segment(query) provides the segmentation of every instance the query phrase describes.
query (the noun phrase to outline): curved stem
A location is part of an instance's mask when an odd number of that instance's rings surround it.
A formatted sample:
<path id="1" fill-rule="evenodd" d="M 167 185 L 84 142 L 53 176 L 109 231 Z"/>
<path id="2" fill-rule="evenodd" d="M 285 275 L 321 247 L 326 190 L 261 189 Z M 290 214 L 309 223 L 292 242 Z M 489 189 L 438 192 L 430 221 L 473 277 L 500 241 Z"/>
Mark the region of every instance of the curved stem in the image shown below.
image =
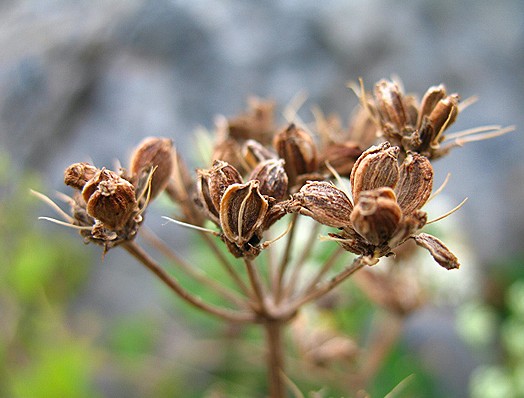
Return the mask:
<path id="1" fill-rule="evenodd" d="M 324 263 L 315 276 L 309 283 L 304 290 L 307 293 L 311 292 L 319 282 L 322 278 L 333 266 L 338 258 L 346 251 L 342 247 L 338 246 L 335 250 L 330 256 Z"/>
<path id="2" fill-rule="evenodd" d="M 252 287 L 260 310 L 262 315 L 267 316 L 268 314 L 267 308 L 265 300 L 265 295 L 260 277 L 257 271 L 255 266 L 251 260 L 245 259 L 244 260 L 250 281 Z"/>
<path id="3" fill-rule="evenodd" d="M 368 257 L 360 256 L 355 258 L 352 264 L 326 282 L 300 297 L 290 304 L 285 310 L 286 313 L 294 312 L 305 304 L 318 298 L 326 294 L 348 278 L 354 273 L 366 265 L 377 263 L 378 259 L 371 259 Z"/>
<path id="4" fill-rule="evenodd" d="M 249 290 L 238 274 L 238 273 L 230 263 L 228 260 L 220 250 L 214 241 L 204 232 L 200 232 L 201 235 L 218 259 L 223 266 L 226 271 L 237 284 L 244 294 L 248 296 L 250 295 Z"/>
<path id="5" fill-rule="evenodd" d="M 141 231 L 141 235 L 144 240 L 155 248 L 166 257 L 176 263 L 178 267 L 188 275 L 197 281 L 207 286 L 223 297 L 233 302 L 240 307 L 245 307 L 245 301 L 235 292 L 226 286 L 217 283 L 207 275 L 194 267 L 182 258 L 150 229 L 142 227 Z"/>
<path id="6" fill-rule="evenodd" d="M 282 297 L 283 289 L 283 278 L 289 262 L 295 234 L 298 217 L 298 213 L 294 213 L 293 216 L 291 229 L 289 232 L 284 254 L 278 267 L 275 284 L 273 284 L 274 288 L 275 298 L 275 302 L 279 303 Z"/>
<path id="7" fill-rule="evenodd" d="M 206 303 L 182 287 L 176 279 L 172 277 L 135 242 L 131 241 L 123 244 L 123 248 L 127 251 L 158 277 L 161 281 L 186 302 L 208 313 L 216 316 L 226 321 L 242 323 L 254 323 L 257 319 L 250 313 L 244 313 L 218 307 Z"/>

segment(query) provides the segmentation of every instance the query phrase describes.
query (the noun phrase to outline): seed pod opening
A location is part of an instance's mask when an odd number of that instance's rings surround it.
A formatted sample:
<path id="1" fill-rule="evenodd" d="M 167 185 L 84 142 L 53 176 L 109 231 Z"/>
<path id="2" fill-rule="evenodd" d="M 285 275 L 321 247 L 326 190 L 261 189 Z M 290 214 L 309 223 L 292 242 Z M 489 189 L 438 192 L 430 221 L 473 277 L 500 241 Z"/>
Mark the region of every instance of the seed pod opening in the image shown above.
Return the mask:
<path id="1" fill-rule="evenodd" d="M 395 189 L 397 196 L 397 200 L 399 205 L 406 215 L 422 208 L 431 195 L 433 183 L 433 169 L 431 163 L 427 158 L 416 153 L 409 153 L 400 167 L 399 176 L 399 181 Z"/>
<path id="2" fill-rule="evenodd" d="M 268 201 L 259 193 L 259 182 L 255 180 L 242 184 L 234 184 L 228 187 L 223 196 L 220 207 L 220 223 L 225 237 L 240 247 L 249 242 L 262 225 L 268 210 Z"/>

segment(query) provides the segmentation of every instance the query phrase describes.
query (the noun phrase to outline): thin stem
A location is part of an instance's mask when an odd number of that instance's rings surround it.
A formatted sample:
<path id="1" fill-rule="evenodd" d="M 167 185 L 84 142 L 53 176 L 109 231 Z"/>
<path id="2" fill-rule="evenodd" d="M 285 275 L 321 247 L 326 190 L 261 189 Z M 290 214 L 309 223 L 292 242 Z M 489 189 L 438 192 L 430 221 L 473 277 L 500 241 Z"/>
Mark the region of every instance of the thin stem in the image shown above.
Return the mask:
<path id="1" fill-rule="evenodd" d="M 298 260 L 294 263 L 293 270 L 289 279 L 289 282 L 284 290 L 283 297 L 289 297 L 293 292 L 299 279 L 301 272 L 306 261 L 309 257 L 313 249 L 315 244 L 318 240 L 318 234 L 322 224 L 315 223 L 313 227 L 311 228 L 309 237 L 304 247 Z"/>
<path id="2" fill-rule="evenodd" d="M 142 238 L 160 252 L 167 258 L 171 260 L 183 271 L 189 276 L 193 278 L 197 281 L 207 286 L 225 298 L 232 301 L 240 307 L 245 307 L 245 301 L 235 292 L 221 284 L 217 283 L 206 274 L 198 270 L 182 258 L 151 230 L 142 226 L 141 233 Z"/>
<path id="3" fill-rule="evenodd" d="M 374 333 L 370 340 L 369 346 L 367 350 L 367 354 L 358 376 L 358 380 L 361 388 L 366 388 L 378 371 L 383 363 L 385 358 L 389 353 L 397 341 L 403 329 L 404 321 L 403 317 L 393 313 L 386 313 L 384 318 L 380 319 L 378 326 L 373 328 Z"/>
<path id="4" fill-rule="evenodd" d="M 245 295 L 250 296 L 249 290 L 245 284 L 240 277 L 238 273 L 221 251 L 216 244 L 214 240 L 209 237 L 205 232 L 200 232 L 201 236 L 206 242 L 220 262 L 226 271 L 231 277 L 239 287 Z"/>
<path id="5" fill-rule="evenodd" d="M 250 282 L 258 304 L 262 313 L 263 314 L 267 314 L 267 309 L 265 301 L 265 296 L 262 285 L 260 277 L 257 271 L 255 266 L 251 260 L 244 259 L 244 263 L 245 263 Z"/>
<path id="6" fill-rule="evenodd" d="M 352 264 L 323 284 L 310 292 L 306 292 L 304 295 L 293 302 L 286 308 L 286 312 L 290 313 L 295 311 L 303 305 L 320 297 L 326 294 L 348 278 L 354 273 L 366 265 L 376 263 L 378 259 L 371 259 L 368 257 L 360 256 L 354 259 Z"/>
<path id="7" fill-rule="evenodd" d="M 272 398 L 284 398 L 286 394 L 285 383 L 285 379 L 281 376 L 284 372 L 284 359 L 282 333 L 284 323 L 274 320 L 269 320 L 264 323 L 266 333 L 267 353 L 267 358 L 268 380 L 270 396 Z"/>
<path id="8" fill-rule="evenodd" d="M 273 283 L 275 295 L 275 302 L 279 303 L 282 297 L 283 290 L 282 288 L 283 278 L 288 265 L 294 240 L 298 216 L 295 212 L 292 216 L 292 226 L 289 232 L 287 241 L 283 256 L 280 263 L 278 267 L 278 272 L 276 281 Z"/>
<path id="9" fill-rule="evenodd" d="M 315 276 L 309 283 L 304 290 L 307 293 L 311 292 L 320 281 L 325 274 L 332 268 L 336 261 L 345 251 L 342 247 L 338 246 L 337 247 L 330 256 L 324 263 Z"/>
<path id="10" fill-rule="evenodd" d="M 254 323 L 257 319 L 250 313 L 244 313 L 218 307 L 206 303 L 198 297 L 194 296 L 180 285 L 178 281 L 172 277 L 135 242 L 125 242 L 122 246 L 126 250 L 141 263 L 158 277 L 161 281 L 186 302 L 208 313 L 227 321 L 241 323 Z"/>

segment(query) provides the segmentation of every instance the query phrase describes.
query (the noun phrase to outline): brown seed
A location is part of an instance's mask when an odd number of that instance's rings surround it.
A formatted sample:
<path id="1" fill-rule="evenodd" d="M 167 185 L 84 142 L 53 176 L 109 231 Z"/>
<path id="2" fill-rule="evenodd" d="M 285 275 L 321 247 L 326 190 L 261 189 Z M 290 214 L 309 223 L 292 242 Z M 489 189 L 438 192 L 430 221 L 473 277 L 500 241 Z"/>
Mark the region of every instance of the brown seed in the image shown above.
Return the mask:
<path id="1" fill-rule="evenodd" d="M 433 178 L 433 169 L 429 160 L 424 156 L 414 153 L 409 153 L 402 164 L 399 173 L 400 178 L 395 190 L 397 196 L 397 200 L 399 205 L 405 214 L 413 213 L 415 210 L 419 210 L 426 203 L 432 192 Z"/>
<path id="2" fill-rule="evenodd" d="M 255 180 L 242 184 L 233 184 L 228 187 L 223 196 L 220 207 L 220 222 L 224 235 L 229 241 L 233 242 L 240 247 L 249 242 L 262 225 L 268 210 L 268 201 L 259 193 L 259 182 Z"/>
<path id="3" fill-rule="evenodd" d="M 360 192 L 374 189 L 382 187 L 394 187 L 398 181 L 399 177 L 398 155 L 399 151 L 399 147 L 393 147 L 387 142 L 377 146 L 373 146 L 364 152 L 357 160 L 352 170 L 350 180 L 352 188 L 353 201 L 358 203 Z"/>
<path id="4" fill-rule="evenodd" d="M 169 182 L 173 166 L 173 158 L 172 141 L 166 138 L 148 137 L 141 142 L 136 148 L 131 156 L 130 167 L 131 174 L 139 179 L 148 173 L 152 168 L 156 167 L 151 182 L 151 186 L 150 199 L 155 198 L 158 194 L 164 190 Z"/>
<path id="5" fill-rule="evenodd" d="M 107 228 L 115 230 L 121 229 L 129 220 L 130 218 L 137 209 L 137 203 L 135 194 L 135 190 L 132 184 L 112 171 L 105 169 L 101 169 L 97 173 L 84 187 L 82 193 L 83 197 L 87 204 L 86 209 L 88 214 L 92 217 L 102 222 Z"/>
<path id="6" fill-rule="evenodd" d="M 425 233 L 420 234 L 413 237 L 413 238 L 418 245 L 428 250 L 438 264 L 445 268 L 449 270 L 454 269 L 458 269 L 460 265 L 457 258 L 440 240 L 433 236 Z"/>
<path id="7" fill-rule="evenodd" d="M 356 232 L 374 245 L 384 245 L 392 237 L 398 226 L 402 216 L 402 212 L 397 203 L 395 195 L 392 189 L 388 187 L 384 187 L 373 190 L 361 192 L 359 199 L 354 208 L 350 218 Z"/>
<path id="8" fill-rule="evenodd" d="M 342 228 L 351 225 L 350 217 L 353 205 L 345 193 L 339 189 L 330 182 L 320 181 L 308 181 L 297 193 L 293 195 L 287 206 L 288 212 L 297 212 L 310 217 L 322 224 L 337 228 Z"/>
<path id="9" fill-rule="evenodd" d="M 258 180 L 260 183 L 259 190 L 261 194 L 271 197 L 279 201 L 283 199 L 287 194 L 288 182 L 288 178 L 284 168 L 284 160 L 280 159 L 270 159 L 261 163 L 254 169 L 249 178 L 249 180 Z"/>
<path id="10" fill-rule="evenodd" d="M 75 163 L 70 166 L 65 170 L 64 175 L 64 183 L 67 185 L 77 189 L 82 190 L 86 183 L 95 175 L 98 169 L 88 163 L 82 162 L 80 163 Z"/>

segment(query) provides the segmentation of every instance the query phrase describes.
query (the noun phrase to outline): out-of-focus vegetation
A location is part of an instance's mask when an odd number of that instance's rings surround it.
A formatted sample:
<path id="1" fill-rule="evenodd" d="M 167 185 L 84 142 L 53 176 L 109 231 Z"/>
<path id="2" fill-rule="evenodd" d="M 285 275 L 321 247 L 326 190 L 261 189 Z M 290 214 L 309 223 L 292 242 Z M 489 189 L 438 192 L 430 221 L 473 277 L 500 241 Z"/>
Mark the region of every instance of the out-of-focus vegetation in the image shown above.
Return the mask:
<path id="1" fill-rule="evenodd" d="M 473 373 L 470 380 L 470 392 L 472 398 L 516 398 L 524 396 L 524 268 L 521 258 L 515 258 L 506 260 L 492 266 L 491 271 L 486 277 L 486 287 L 482 295 L 478 300 L 465 304 L 459 309 L 457 320 L 458 329 L 476 353 L 481 364 Z"/>

